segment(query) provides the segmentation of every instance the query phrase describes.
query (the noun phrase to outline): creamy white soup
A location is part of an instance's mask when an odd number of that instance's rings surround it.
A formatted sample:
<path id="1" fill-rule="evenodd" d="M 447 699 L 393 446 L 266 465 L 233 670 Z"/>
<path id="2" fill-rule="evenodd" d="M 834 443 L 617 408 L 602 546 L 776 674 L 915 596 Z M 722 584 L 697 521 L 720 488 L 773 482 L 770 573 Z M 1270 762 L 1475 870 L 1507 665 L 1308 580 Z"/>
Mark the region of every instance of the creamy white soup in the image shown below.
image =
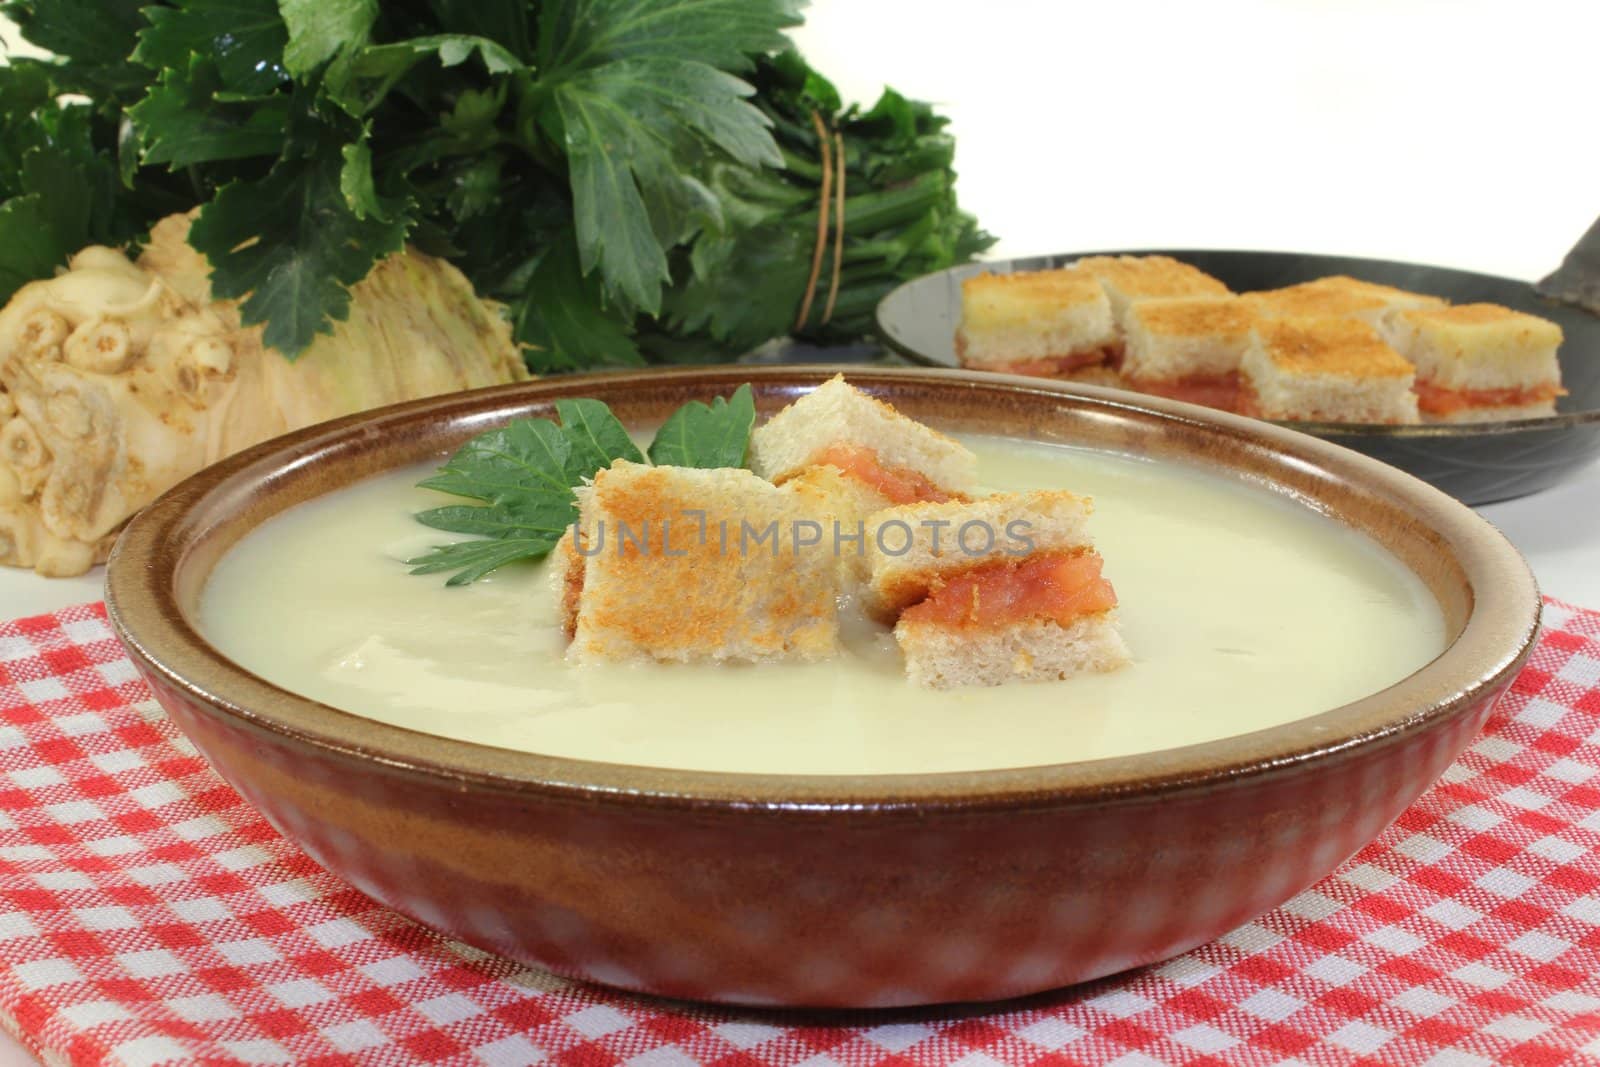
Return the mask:
<path id="1" fill-rule="evenodd" d="M 442 576 L 410 576 L 400 562 L 452 537 L 417 525 L 413 512 L 457 499 L 414 487 L 428 466 L 391 473 L 294 508 L 247 535 L 220 563 L 201 597 L 201 629 L 227 655 L 266 680 L 344 710 L 418 731 L 511 749 L 620 763 L 703 770 L 837 774 L 951 771 L 1025 766 L 1133 754 L 1235 735 L 1305 717 L 1382 689 L 1423 666 L 1445 646 L 1442 613 L 1419 581 L 1379 547 L 1304 507 L 1195 469 L 1070 448 L 970 436 L 988 489 L 1064 488 L 1095 497 L 1092 531 L 1120 600 L 1121 626 L 1135 661 L 1123 670 L 1054 682 L 947 691 L 928 691 L 907 683 L 891 633 L 845 610 L 843 654 L 821 664 L 737 666 L 635 664 L 574 667 L 565 662 L 556 601 L 545 564 L 512 565 L 468 587 L 445 588 Z"/>

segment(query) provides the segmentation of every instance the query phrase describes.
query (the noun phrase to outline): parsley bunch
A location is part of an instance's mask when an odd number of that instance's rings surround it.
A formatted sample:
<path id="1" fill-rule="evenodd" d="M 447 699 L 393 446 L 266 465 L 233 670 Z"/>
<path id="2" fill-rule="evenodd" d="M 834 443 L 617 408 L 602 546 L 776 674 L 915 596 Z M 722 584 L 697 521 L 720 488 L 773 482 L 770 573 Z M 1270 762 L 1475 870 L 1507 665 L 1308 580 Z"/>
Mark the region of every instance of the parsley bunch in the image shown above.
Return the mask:
<path id="1" fill-rule="evenodd" d="M 12 0 L 2 6 L 28 39 L 60 58 L 0 67 L 0 294 L 52 271 L 84 243 L 129 244 L 164 214 L 201 207 L 189 239 L 210 261 L 217 296 L 244 298 L 244 321 L 265 323 L 265 342 L 292 357 L 348 313 L 348 288 L 406 240 L 461 267 L 482 295 L 504 303 L 537 371 L 729 355 L 795 328 L 800 305 L 823 300 L 807 279 L 816 251 L 824 148 L 842 137 L 844 229 L 826 239 L 832 314 L 799 324 L 801 334 L 829 340 L 865 333 L 875 298 L 896 280 L 967 258 L 987 241 L 953 201 L 949 140 L 931 110 L 890 94 L 868 113 L 842 109 L 835 91 L 786 48 L 783 30 L 798 23 L 799 0 Z"/>

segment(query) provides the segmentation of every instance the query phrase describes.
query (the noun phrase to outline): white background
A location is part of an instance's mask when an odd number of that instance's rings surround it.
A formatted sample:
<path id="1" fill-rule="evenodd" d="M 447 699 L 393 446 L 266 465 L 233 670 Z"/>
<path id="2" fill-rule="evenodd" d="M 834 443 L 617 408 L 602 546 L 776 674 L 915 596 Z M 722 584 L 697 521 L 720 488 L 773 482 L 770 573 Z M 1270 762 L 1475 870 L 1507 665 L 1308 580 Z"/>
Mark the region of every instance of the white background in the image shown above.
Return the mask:
<path id="1" fill-rule="evenodd" d="M 1508 3 L 1479 0 L 1248 0 L 1028 3 L 1017 0 L 817 0 L 796 39 L 811 60 L 850 96 L 870 102 L 884 83 L 941 105 L 957 138 L 962 201 L 1001 239 L 994 256 L 1106 247 L 1217 247 L 1303 250 L 1408 259 L 1534 279 L 1549 271 L 1600 212 L 1600 6 L 1589 0 Z M 1600 608 L 1600 466 L 1591 466 L 1580 478 L 1537 497 L 1483 509 L 1528 556 L 1547 593 Z M 0 574 L 0 617 L 11 617 L 98 597 L 98 576 L 60 584 L 13 572 Z M 21 1056 L 0 1048 L 0 1067 Z"/>

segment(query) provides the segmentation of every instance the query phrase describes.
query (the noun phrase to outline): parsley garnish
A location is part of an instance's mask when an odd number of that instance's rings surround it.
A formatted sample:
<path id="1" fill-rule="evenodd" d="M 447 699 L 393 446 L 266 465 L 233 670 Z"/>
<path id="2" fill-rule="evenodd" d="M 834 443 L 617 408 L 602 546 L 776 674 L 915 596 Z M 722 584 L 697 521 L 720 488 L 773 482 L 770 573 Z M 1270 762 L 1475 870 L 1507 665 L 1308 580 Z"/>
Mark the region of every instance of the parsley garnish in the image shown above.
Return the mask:
<path id="1" fill-rule="evenodd" d="M 559 423 L 548 419 L 521 419 L 475 437 L 453 454 L 438 473 L 419 485 L 480 502 L 476 505 L 448 505 L 417 513 L 416 520 L 432 528 L 482 538 L 433 547 L 427 554 L 406 561 L 413 575 L 454 571 L 446 585 L 465 585 L 510 562 L 547 555 L 579 515 L 573 488 L 616 460 L 646 461 L 608 405 L 593 399 L 557 400 Z M 745 383 L 729 398 L 716 397 L 709 405 L 695 400 L 676 410 L 661 427 L 647 452 L 655 464 L 705 468 L 744 467 L 755 414 L 752 389 Z"/>

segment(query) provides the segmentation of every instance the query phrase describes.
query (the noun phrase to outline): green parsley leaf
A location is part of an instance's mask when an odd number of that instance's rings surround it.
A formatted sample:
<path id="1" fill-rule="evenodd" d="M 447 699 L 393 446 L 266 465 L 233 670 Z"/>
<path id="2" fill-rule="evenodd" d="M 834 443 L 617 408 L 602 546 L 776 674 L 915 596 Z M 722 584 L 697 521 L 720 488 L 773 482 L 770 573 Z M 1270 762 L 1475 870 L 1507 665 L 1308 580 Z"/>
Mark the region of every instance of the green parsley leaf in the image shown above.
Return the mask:
<path id="1" fill-rule="evenodd" d="M 467 584 L 510 562 L 546 555 L 579 517 L 574 488 L 620 458 L 641 464 L 646 460 L 609 407 L 598 399 L 557 399 L 559 424 L 547 419 L 521 419 L 473 438 L 454 453 L 438 473 L 418 485 L 482 502 L 483 506 L 449 505 L 418 512 L 416 520 L 432 528 L 483 538 L 438 546 L 405 562 L 416 575 L 455 571 L 447 585 Z M 746 383 L 729 399 L 715 398 L 710 405 L 692 401 L 670 416 L 648 452 L 654 462 L 703 467 L 742 466 L 755 416 L 751 387 Z"/>
<path id="2" fill-rule="evenodd" d="M 539 125 L 567 157 L 580 268 L 585 275 L 598 269 L 606 296 L 624 314 L 659 311 L 661 288 L 671 278 L 661 234 L 680 241 L 692 224 L 678 211 L 663 217 L 663 210 L 683 202 L 682 189 L 665 188 L 710 146 L 749 166 L 780 162 L 764 116 L 747 102 L 751 87 L 724 71 L 748 67 L 749 55 L 781 46 L 781 27 L 798 22 L 797 5 L 789 0 L 684 0 L 668 5 L 650 0 L 605 0 L 596 4 L 548 4 L 540 17 L 538 68 L 549 98 L 539 114 Z"/>
<path id="3" fill-rule="evenodd" d="M 446 506 L 418 513 L 418 522 L 442 530 L 491 538 L 489 542 L 466 542 L 480 547 L 439 546 L 407 562 L 416 575 L 461 568 L 448 584 L 465 584 L 514 559 L 541 556 L 550 551 L 579 514 L 572 488 L 617 458 L 644 459 L 605 404 L 592 400 L 563 400 L 556 403 L 561 425 L 546 419 L 521 419 L 471 439 L 451 456 L 439 473 L 419 484 L 424 487 L 481 501 L 488 506 Z"/>
<path id="4" fill-rule="evenodd" d="M 516 321 L 517 337 L 535 347 L 529 354 L 529 367 L 542 373 L 598 365 L 628 366 L 645 364 L 626 327 L 604 312 L 599 278 L 581 274 L 570 230 L 543 253 L 527 277 Z"/>
<path id="5" fill-rule="evenodd" d="M 226 89 L 250 96 L 263 96 L 290 80 L 282 60 L 288 34 L 275 0 L 181 0 L 176 7 L 148 6 L 142 12 L 151 25 L 140 32 L 132 60 L 158 71 L 184 71 L 193 57 L 209 58 L 214 64 Z"/>
<path id="6" fill-rule="evenodd" d="M 293 75 L 300 76 L 307 74 L 342 51 L 359 47 L 365 43 L 379 12 L 378 0 L 279 0 L 279 10 L 287 27 L 288 39 L 284 51 L 284 65 Z"/>
<path id="7" fill-rule="evenodd" d="M 572 448 L 566 469 L 569 476 L 580 478 L 592 477 L 594 473 L 619 458 L 642 464 L 646 460 L 621 423 L 603 401 L 585 398 L 556 400 L 556 406 L 562 429 Z"/>
<path id="8" fill-rule="evenodd" d="M 147 95 L 128 112 L 142 136 L 142 163 L 163 164 L 176 168 L 218 160 L 278 155 L 282 151 L 289 104 L 287 97 L 273 96 L 243 104 L 220 104 L 216 98 L 224 83 L 210 59 L 192 56 L 181 67 L 165 69 Z"/>
<path id="9" fill-rule="evenodd" d="M 0 206 L 0 301 L 8 298 L 17 288 L 38 277 L 47 277 L 84 245 L 126 235 L 115 232 L 114 204 L 116 177 L 113 161 L 96 151 L 92 137 L 90 109 L 80 104 L 61 106 L 49 102 L 42 107 L 26 138 L 7 146 L 0 158 L 20 149 L 20 156 L 3 184 L 17 194 Z"/>
<path id="10" fill-rule="evenodd" d="M 341 154 L 324 152 L 317 158 L 280 160 L 264 178 L 254 181 L 240 180 L 225 186 L 201 212 L 190 232 L 190 241 L 213 265 L 212 289 L 219 297 L 244 298 L 242 312 L 245 323 L 265 323 L 264 343 L 293 358 L 307 347 L 317 333 L 331 331 L 333 322 L 348 316 L 349 287 L 362 280 L 380 258 L 402 248 L 408 226 L 406 215 L 396 211 L 392 218 L 360 217 L 350 208 L 341 185 L 343 162 Z"/>
<path id="11" fill-rule="evenodd" d="M 31 4 L 8 4 L 4 13 L 16 22 L 27 40 L 52 53 L 89 65 L 111 66 L 122 62 L 135 48 L 136 35 L 143 25 L 140 11 L 149 0 L 32 0 Z"/>
<path id="12" fill-rule="evenodd" d="M 464 34 L 447 34 L 414 38 L 398 42 L 368 46 L 348 53 L 330 68 L 325 84 L 327 92 L 342 107 L 354 115 L 363 115 L 375 108 L 400 79 L 424 58 L 435 57 L 443 67 L 454 67 L 477 54 L 487 74 L 501 74 L 521 69 L 522 65 L 516 56 L 493 40 Z"/>
<path id="13" fill-rule="evenodd" d="M 549 499 L 567 501 L 572 484 L 567 471 L 572 452 L 571 440 L 555 422 L 545 419 L 521 419 L 473 438 L 452 455 L 440 471 L 419 485 L 491 504 L 528 503 Z"/>
<path id="14" fill-rule="evenodd" d="M 0 205 L 0 299 L 7 299 L 21 286 L 39 277 L 46 277 L 74 251 L 77 246 L 63 242 L 51 227 L 50 210 L 43 196 L 31 194 L 12 198 Z"/>
<path id="15" fill-rule="evenodd" d="M 744 467 L 755 418 L 753 394 L 749 383 L 737 389 L 731 398 L 714 398 L 710 405 L 695 401 L 686 404 L 671 415 L 661 427 L 649 449 L 649 457 L 655 464 L 703 468 Z"/>
<path id="16" fill-rule="evenodd" d="M 454 570 L 458 572 L 445 581 L 448 587 L 468 584 L 507 564 L 521 559 L 538 558 L 548 553 L 557 542 L 534 538 L 508 538 L 491 540 L 470 540 L 432 547 L 426 555 L 407 560 L 412 575 L 424 575 Z"/>

